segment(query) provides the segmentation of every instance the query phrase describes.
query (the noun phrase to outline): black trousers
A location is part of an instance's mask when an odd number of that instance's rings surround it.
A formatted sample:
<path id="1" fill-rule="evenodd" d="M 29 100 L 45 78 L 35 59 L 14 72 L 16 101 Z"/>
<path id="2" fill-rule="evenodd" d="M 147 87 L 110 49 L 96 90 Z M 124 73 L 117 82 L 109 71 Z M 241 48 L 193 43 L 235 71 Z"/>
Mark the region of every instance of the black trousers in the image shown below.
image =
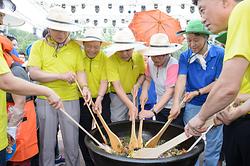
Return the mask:
<path id="1" fill-rule="evenodd" d="M 84 105 L 84 101 L 83 98 L 80 98 L 80 125 L 81 125 L 88 131 L 90 131 L 92 126 L 92 117 L 86 105 Z M 84 138 L 86 135 L 80 128 L 79 131 L 79 144 L 83 157 L 85 161 L 86 166 L 92 166 L 94 165 L 91 159 L 87 148 L 84 142 Z M 111 123 L 110 116 L 110 104 L 111 100 L 110 99 L 109 94 L 105 94 L 103 99 L 102 102 L 102 115 L 107 124 L 110 123 Z M 99 120 L 95 114 L 95 116 L 97 121 L 100 125 L 101 127 L 101 124 Z M 97 98 L 93 98 L 94 103 L 96 99 Z"/>
<path id="2" fill-rule="evenodd" d="M 224 149 L 226 164 L 228 166 L 250 166 L 250 115 L 246 115 L 246 116 L 240 118 L 233 122 L 229 125 L 228 126 L 224 125 L 223 132 L 223 139 Z"/>
<path id="3" fill-rule="evenodd" d="M 167 122 L 170 110 L 171 109 L 164 108 L 157 114 L 156 119 L 158 121 Z M 183 117 L 183 113 L 185 108 L 182 108 L 180 112 L 180 113 L 177 118 L 173 120 L 171 124 L 173 124 L 184 127 Z"/>

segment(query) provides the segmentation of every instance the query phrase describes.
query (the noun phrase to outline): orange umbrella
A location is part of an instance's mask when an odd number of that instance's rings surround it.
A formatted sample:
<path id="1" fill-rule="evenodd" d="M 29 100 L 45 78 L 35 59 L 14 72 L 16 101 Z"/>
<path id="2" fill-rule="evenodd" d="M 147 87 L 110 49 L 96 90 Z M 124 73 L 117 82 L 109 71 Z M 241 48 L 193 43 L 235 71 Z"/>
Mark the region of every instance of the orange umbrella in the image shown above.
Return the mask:
<path id="1" fill-rule="evenodd" d="M 164 33 L 168 35 L 170 42 L 175 43 L 182 43 L 183 39 L 184 39 L 183 36 L 176 36 L 176 32 L 182 30 L 180 24 L 178 20 L 164 13 L 159 10 L 149 10 L 151 11 L 147 11 L 139 12 L 135 13 L 133 18 L 130 24 L 129 23 L 129 27 L 133 32 L 137 41 L 146 42 L 147 46 L 149 43 L 150 38 L 153 34 L 158 33 Z"/>

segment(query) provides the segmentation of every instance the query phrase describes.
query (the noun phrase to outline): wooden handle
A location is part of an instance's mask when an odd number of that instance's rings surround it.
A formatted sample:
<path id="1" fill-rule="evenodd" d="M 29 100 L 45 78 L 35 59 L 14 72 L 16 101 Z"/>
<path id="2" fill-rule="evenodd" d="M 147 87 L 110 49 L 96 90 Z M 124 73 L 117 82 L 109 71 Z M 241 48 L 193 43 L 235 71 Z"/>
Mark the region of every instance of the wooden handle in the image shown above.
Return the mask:
<path id="1" fill-rule="evenodd" d="M 64 110 L 62 109 L 59 110 L 62 112 L 75 124 L 84 132 L 86 133 L 84 134 L 87 134 L 97 145 L 102 146 L 104 146 L 97 140 L 87 131 L 77 122 Z"/>
<path id="2" fill-rule="evenodd" d="M 98 124 L 94 115 L 90 107 L 91 102 L 89 105 L 88 103 L 86 104 L 89 111 L 97 127 L 99 132 L 100 132 L 102 138 L 105 144 L 108 144 L 107 140 L 100 128 L 99 124 Z M 83 93 L 81 88 L 77 80 L 75 78 L 75 81 L 80 92 L 82 96 L 83 96 Z M 83 98 L 85 102 L 84 96 Z"/>

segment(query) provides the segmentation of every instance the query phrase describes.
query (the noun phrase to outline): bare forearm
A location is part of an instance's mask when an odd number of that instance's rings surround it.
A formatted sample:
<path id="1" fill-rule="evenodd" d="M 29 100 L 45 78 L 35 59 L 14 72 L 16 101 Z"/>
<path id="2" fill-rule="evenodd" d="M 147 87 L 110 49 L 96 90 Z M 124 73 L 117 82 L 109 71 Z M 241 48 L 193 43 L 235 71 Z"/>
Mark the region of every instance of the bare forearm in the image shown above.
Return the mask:
<path id="1" fill-rule="evenodd" d="M 98 96 L 102 96 L 102 98 L 105 94 L 107 90 L 108 85 L 108 81 L 106 80 L 102 80 L 99 88 L 98 95 Z"/>
<path id="2" fill-rule="evenodd" d="M 203 94 L 208 94 L 211 90 L 212 88 L 215 83 L 215 81 L 211 83 L 205 87 L 199 89 L 200 93 Z"/>
<path id="3" fill-rule="evenodd" d="M 142 86 L 142 91 L 145 92 L 143 91 L 148 92 L 149 86 L 150 88 L 150 83 L 151 79 L 147 77 L 143 83 Z"/>
<path id="4" fill-rule="evenodd" d="M 179 105 L 180 102 L 185 89 L 186 81 L 186 76 L 182 75 L 179 75 L 175 86 L 174 93 L 174 103 Z"/>
<path id="5" fill-rule="evenodd" d="M 14 103 L 15 103 L 15 107 L 19 108 L 20 109 L 24 109 L 24 107 L 26 102 L 26 98 L 27 97 L 18 95 L 12 94 L 11 93 Z"/>
<path id="6" fill-rule="evenodd" d="M 160 100 L 155 106 L 154 109 L 158 112 L 164 107 L 166 103 L 170 100 L 174 93 L 174 88 L 168 88 Z"/>
<path id="7" fill-rule="evenodd" d="M 88 85 L 87 81 L 87 77 L 85 72 L 77 72 L 76 77 L 78 82 L 82 89 L 83 86 L 87 86 Z"/>
<path id="8" fill-rule="evenodd" d="M 199 115 L 201 120 L 207 120 L 209 117 L 223 109 L 231 103 L 232 103 L 235 98 L 237 95 L 240 88 L 243 77 L 246 69 L 247 69 L 249 62 L 244 59 L 244 58 L 237 57 L 227 61 L 224 64 L 222 72 L 219 78 L 215 83 L 211 91 L 210 92 L 206 101 L 203 105 L 201 110 L 198 115 Z"/>
<path id="9" fill-rule="evenodd" d="M 120 83 L 116 82 L 114 82 L 116 83 L 112 82 L 114 87 L 117 94 L 127 107 L 129 108 L 133 107 L 133 104 L 126 94 L 122 87 Z"/>
<path id="10" fill-rule="evenodd" d="M 10 73 L 9 73 L 1 76 L 0 81 L 0 88 L 10 93 L 14 93 L 14 94 L 26 96 L 31 95 L 37 95 L 46 96 L 46 98 L 49 94 L 49 91 L 51 91 L 49 88 L 31 83 L 19 78 L 15 77 Z"/>
<path id="11" fill-rule="evenodd" d="M 140 85 L 142 85 L 145 79 L 145 75 L 143 74 L 142 76 L 141 74 L 137 80 L 137 83 Z"/>
<path id="12" fill-rule="evenodd" d="M 241 116 L 246 115 L 249 111 L 250 113 L 250 99 L 248 100 L 241 105 L 237 108 L 239 112 L 240 115 L 241 113 Z"/>
<path id="13" fill-rule="evenodd" d="M 42 71 L 41 70 L 36 68 L 37 67 L 29 67 L 29 71 L 31 79 L 36 81 L 43 82 L 49 82 L 59 80 L 61 79 L 61 74 L 57 73 L 50 73 Z"/>

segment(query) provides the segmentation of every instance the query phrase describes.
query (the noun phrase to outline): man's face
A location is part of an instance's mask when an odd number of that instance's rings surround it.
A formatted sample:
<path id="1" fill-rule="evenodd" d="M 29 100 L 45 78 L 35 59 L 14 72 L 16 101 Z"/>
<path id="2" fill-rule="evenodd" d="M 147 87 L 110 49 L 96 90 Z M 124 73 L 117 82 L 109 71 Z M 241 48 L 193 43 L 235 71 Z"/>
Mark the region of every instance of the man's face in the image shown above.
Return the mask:
<path id="1" fill-rule="evenodd" d="M 69 36 L 69 32 L 61 31 L 52 29 L 48 29 L 49 31 L 49 33 L 51 37 L 54 41 L 58 43 L 62 43 L 65 42 L 65 41 L 68 37 Z"/>
<path id="2" fill-rule="evenodd" d="M 85 52 L 86 54 L 89 58 L 93 58 L 99 53 L 101 46 L 101 42 L 97 41 L 87 41 L 89 42 L 85 42 L 83 43 Z"/>
<path id="3" fill-rule="evenodd" d="M 133 49 L 128 49 L 130 50 L 118 51 L 117 53 L 119 57 L 125 61 L 129 61 L 132 56 L 133 52 Z"/>
<path id="4" fill-rule="evenodd" d="M 188 34 L 187 35 L 187 39 L 188 45 L 192 50 L 192 52 L 197 53 L 201 51 L 202 50 L 205 43 L 206 41 L 207 43 L 207 41 L 206 37 L 202 35 Z"/>
<path id="5" fill-rule="evenodd" d="M 230 13 L 230 2 L 228 1 L 234 1 L 232 0 L 199 0 L 197 5 L 201 16 L 203 20 L 203 22 L 209 30 L 213 33 L 218 33 L 227 29 L 228 20 Z"/>

